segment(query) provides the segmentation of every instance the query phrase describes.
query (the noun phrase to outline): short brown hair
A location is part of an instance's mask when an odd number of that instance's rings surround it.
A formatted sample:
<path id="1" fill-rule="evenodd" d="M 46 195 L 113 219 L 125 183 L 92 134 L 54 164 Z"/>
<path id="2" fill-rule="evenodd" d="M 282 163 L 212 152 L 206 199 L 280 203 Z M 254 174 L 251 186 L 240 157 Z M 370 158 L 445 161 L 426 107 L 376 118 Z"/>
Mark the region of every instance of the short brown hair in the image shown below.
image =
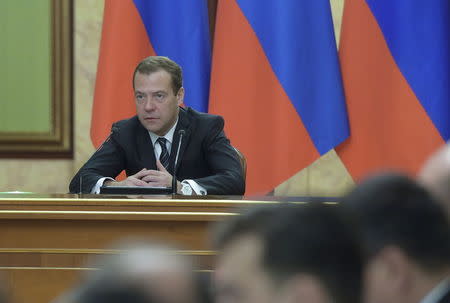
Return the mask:
<path id="1" fill-rule="evenodd" d="M 158 71 L 163 70 L 169 73 L 171 77 L 172 81 L 172 86 L 175 96 L 179 90 L 182 86 L 182 70 L 180 66 L 175 62 L 169 58 L 164 56 L 149 56 L 141 61 L 137 66 L 134 72 L 133 77 L 133 89 L 134 87 L 134 81 L 136 73 L 140 72 L 139 73 L 147 75 Z"/>

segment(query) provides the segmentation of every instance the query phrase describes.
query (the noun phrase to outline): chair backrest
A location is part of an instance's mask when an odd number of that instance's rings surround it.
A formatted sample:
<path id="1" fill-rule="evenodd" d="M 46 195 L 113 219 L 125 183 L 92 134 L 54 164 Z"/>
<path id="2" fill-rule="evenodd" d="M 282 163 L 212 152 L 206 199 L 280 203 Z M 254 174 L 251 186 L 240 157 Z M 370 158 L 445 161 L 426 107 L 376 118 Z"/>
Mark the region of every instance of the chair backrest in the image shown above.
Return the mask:
<path id="1" fill-rule="evenodd" d="M 233 145 L 233 147 L 237 154 L 239 158 L 241 164 L 242 174 L 244 178 L 245 181 L 246 179 L 246 174 L 247 168 L 246 159 L 244 155 L 235 147 Z"/>

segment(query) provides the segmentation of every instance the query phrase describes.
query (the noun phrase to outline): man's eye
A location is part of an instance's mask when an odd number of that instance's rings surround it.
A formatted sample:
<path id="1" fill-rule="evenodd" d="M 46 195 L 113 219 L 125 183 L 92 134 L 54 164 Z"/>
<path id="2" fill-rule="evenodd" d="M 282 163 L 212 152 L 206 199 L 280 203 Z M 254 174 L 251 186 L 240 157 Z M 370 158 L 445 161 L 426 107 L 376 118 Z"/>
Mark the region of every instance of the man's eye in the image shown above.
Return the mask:
<path id="1" fill-rule="evenodd" d="M 154 95 L 155 99 L 159 101 L 160 101 L 164 100 L 165 96 L 165 94 L 159 93 L 158 93 Z"/>

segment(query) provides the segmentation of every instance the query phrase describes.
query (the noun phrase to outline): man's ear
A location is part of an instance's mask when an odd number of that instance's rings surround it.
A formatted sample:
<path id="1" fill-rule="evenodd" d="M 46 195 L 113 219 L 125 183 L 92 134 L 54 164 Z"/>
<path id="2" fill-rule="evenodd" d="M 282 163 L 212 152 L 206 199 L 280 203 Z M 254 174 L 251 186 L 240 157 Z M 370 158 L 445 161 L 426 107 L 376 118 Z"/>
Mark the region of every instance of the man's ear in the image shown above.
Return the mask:
<path id="1" fill-rule="evenodd" d="M 405 288 L 407 288 L 413 273 L 410 259 L 400 248 L 393 246 L 387 246 L 380 251 L 379 256 L 384 264 L 384 269 L 386 272 L 386 277 L 391 285 L 393 287 L 399 291 L 405 291 Z"/>
<path id="2" fill-rule="evenodd" d="M 180 105 L 184 102 L 184 96 L 185 90 L 184 92 L 184 87 L 181 87 L 178 92 L 176 96 L 177 100 L 177 104 Z"/>
<path id="3" fill-rule="evenodd" d="M 305 274 L 296 275 L 288 281 L 285 289 L 287 302 L 294 303 L 300 302 L 317 303 L 327 303 L 332 302 L 329 295 L 327 291 L 320 281 L 316 278 L 311 275 Z"/>

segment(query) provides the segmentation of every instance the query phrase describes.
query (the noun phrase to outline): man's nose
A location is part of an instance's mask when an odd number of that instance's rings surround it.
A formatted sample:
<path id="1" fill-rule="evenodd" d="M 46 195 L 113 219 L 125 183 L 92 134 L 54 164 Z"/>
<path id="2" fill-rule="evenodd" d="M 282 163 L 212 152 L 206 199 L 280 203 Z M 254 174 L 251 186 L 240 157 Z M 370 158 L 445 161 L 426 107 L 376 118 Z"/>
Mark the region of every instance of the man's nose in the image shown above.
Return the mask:
<path id="1" fill-rule="evenodd" d="M 151 111 L 155 109 L 155 105 L 152 99 L 153 98 L 147 98 L 146 102 L 145 100 L 144 109 L 147 111 Z"/>

